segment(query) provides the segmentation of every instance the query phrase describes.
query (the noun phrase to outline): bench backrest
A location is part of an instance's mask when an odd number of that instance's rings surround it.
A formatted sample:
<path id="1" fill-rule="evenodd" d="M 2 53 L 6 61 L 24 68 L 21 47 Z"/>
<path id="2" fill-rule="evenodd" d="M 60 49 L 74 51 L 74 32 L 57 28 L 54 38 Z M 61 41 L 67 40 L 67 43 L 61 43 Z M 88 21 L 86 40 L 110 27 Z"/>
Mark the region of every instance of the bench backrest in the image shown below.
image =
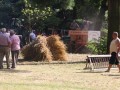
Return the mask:
<path id="1" fill-rule="evenodd" d="M 104 68 L 108 67 L 110 57 L 112 56 L 110 55 L 88 55 L 87 58 L 87 63 L 90 64 L 90 68 L 92 69 L 99 68 Z M 117 67 L 115 65 L 112 67 Z"/>

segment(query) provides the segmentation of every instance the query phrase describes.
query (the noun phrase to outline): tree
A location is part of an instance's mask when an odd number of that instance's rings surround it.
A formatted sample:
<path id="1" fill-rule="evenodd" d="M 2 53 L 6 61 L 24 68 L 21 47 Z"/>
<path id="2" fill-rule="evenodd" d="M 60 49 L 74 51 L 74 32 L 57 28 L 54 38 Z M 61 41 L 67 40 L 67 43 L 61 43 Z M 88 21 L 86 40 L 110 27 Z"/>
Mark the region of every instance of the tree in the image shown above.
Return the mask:
<path id="1" fill-rule="evenodd" d="M 74 19 L 85 19 L 93 22 L 94 26 L 93 28 L 92 26 L 92 29 L 100 31 L 102 27 L 102 25 L 105 20 L 105 13 L 108 8 L 108 6 L 106 4 L 107 0 L 75 0 L 75 6 L 73 12 Z"/>
<path id="2" fill-rule="evenodd" d="M 0 1 L 0 27 L 8 27 L 10 23 L 11 19 L 12 15 L 11 17 L 12 11 L 12 7 L 11 9 L 12 6 L 10 2 L 8 1 L 10 0 L 2 0 L 4 1 Z M 6 13 L 6 11 L 7 11 L 7 12 Z"/>
<path id="3" fill-rule="evenodd" d="M 102 0 L 100 9 L 99 13 L 96 18 L 95 24 L 95 28 L 93 29 L 100 31 L 102 27 L 102 24 L 105 19 L 105 13 L 107 9 L 108 11 L 107 0 Z"/>
<path id="4" fill-rule="evenodd" d="M 22 9 L 23 17 L 25 20 L 25 21 L 27 24 L 28 25 L 27 30 L 32 30 L 30 29 L 36 27 L 34 26 L 39 26 L 38 28 L 41 29 L 43 28 L 41 27 L 40 26 L 41 25 L 43 26 L 43 23 L 42 23 L 47 17 L 52 15 L 53 11 L 52 13 L 51 7 L 39 7 L 39 5 L 32 2 L 33 1 L 28 0 L 24 0 L 25 6 L 26 7 Z M 37 25 L 38 24 L 40 25 Z"/>
<path id="5" fill-rule="evenodd" d="M 0 27 L 13 28 L 12 25 L 15 20 L 15 17 L 16 19 L 17 17 L 16 22 L 18 19 L 21 15 L 21 7 L 18 3 L 17 5 L 18 1 L 19 0 L 1 0 L 0 3 Z"/>
<path id="6" fill-rule="evenodd" d="M 111 36 L 114 31 L 118 32 L 120 35 L 120 0 L 108 0 L 108 7 L 109 5 L 108 10 L 108 44 L 107 42 L 108 51 L 109 53 L 109 46 L 112 39 L 112 37 Z"/>

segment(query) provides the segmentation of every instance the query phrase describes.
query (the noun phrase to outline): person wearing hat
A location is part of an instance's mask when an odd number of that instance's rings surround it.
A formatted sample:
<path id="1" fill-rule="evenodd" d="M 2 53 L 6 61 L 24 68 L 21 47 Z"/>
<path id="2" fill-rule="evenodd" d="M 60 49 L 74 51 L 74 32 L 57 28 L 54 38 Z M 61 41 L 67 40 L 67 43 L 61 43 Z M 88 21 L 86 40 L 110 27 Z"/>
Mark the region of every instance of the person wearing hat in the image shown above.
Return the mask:
<path id="1" fill-rule="evenodd" d="M 10 37 L 11 43 L 11 47 L 12 61 L 12 67 L 10 68 L 16 68 L 16 64 L 18 60 L 19 53 L 20 47 L 20 39 L 18 35 L 15 35 L 15 34 L 14 30 L 10 30 Z"/>

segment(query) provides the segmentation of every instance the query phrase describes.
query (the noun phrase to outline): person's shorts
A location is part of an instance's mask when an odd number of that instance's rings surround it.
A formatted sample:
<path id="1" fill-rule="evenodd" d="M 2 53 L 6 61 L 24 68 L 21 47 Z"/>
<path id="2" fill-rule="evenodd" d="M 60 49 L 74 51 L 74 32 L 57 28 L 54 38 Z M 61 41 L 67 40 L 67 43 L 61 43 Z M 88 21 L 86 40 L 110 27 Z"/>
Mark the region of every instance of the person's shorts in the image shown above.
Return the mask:
<path id="1" fill-rule="evenodd" d="M 112 52 L 111 55 L 109 62 L 109 64 L 113 64 L 118 65 L 119 63 L 119 61 L 116 55 L 118 54 L 116 52 Z"/>

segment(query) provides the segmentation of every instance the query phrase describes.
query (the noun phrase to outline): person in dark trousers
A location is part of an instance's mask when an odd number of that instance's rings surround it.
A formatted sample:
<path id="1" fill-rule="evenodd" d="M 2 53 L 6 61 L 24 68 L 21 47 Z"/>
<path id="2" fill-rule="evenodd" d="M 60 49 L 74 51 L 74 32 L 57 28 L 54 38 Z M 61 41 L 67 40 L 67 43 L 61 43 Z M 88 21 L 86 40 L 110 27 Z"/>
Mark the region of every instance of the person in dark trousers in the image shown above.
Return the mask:
<path id="1" fill-rule="evenodd" d="M 19 53 L 20 47 L 20 39 L 18 35 L 15 35 L 15 34 L 14 30 L 10 30 L 10 37 L 11 43 L 11 47 L 12 61 L 12 67 L 10 68 L 16 68 L 16 64 L 18 60 Z"/>
<path id="2" fill-rule="evenodd" d="M 110 70 L 113 64 L 117 65 L 118 69 L 119 67 L 119 73 L 120 71 L 120 66 L 118 58 L 118 54 L 120 49 L 120 39 L 118 37 L 118 33 L 117 32 L 113 32 L 112 36 L 113 40 L 111 41 L 110 48 L 111 57 L 110 57 L 108 69 L 104 72 L 110 72 Z"/>

